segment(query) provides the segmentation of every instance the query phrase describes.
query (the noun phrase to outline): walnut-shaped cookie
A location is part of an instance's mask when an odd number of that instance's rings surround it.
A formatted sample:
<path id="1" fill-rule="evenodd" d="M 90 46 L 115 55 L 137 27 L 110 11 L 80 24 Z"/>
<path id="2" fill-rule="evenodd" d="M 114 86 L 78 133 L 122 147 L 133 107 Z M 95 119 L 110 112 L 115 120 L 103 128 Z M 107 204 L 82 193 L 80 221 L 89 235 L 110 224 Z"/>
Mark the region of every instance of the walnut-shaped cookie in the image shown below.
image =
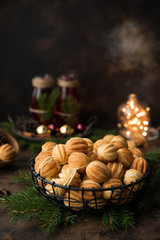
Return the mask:
<path id="1" fill-rule="evenodd" d="M 96 141 L 93 146 L 93 152 L 97 153 L 97 151 L 98 147 L 103 146 L 101 145 L 106 144 L 110 143 L 106 140 L 104 139 L 100 139 Z"/>
<path id="2" fill-rule="evenodd" d="M 145 137 L 141 134 L 139 133 L 137 133 L 133 135 L 132 138 L 135 143 L 137 147 L 140 146 L 147 145 L 147 141 L 146 137 Z"/>
<path id="3" fill-rule="evenodd" d="M 46 193 L 49 194 L 54 194 L 56 196 L 64 196 L 64 195 L 66 191 L 63 187 L 54 186 L 54 184 L 52 188 L 52 184 L 47 184 L 45 187 L 46 191 L 47 189 Z M 60 179 L 58 178 L 53 178 L 49 181 L 54 182 L 59 185 L 61 185 Z"/>
<path id="4" fill-rule="evenodd" d="M 118 204 L 126 204 L 130 202 L 131 202 L 131 201 L 133 198 L 133 192 L 129 191 L 131 190 L 127 188 L 124 188 L 120 191 L 122 191 L 121 193 L 121 197 L 118 199 Z"/>
<path id="5" fill-rule="evenodd" d="M 74 152 L 69 156 L 68 161 L 68 163 L 70 167 L 71 168 L 77 170 L 81 172 L 85 171 L 86 168 L 89 162 L 89 159 L 86 154 L 85 154 L 81 152 Z"/>
<path id="6" fill-rule="evenodd" d="M 7 143 L 0 146 L 0 159 L 3 161 L 7 161 L 12 159 L 16 157 L 16 152 L 15 148 L 11 145 Z"/>
<path id="7" fill-rule="evenodd" d="M 114 189 L 114 187 L 120 187 L 122 184 L 121 180 L 113 178 L 108 179 L 105 183 L 104 182 L 102 186 L 104 191 L 103 192 L 103 197 L 106 199 L 112 199 L 112 201 L 116 201 L 119 197 L 120 192 L 121 194 L 121 189 Z M 108 190 L 105 188 L 112 188 L 113 186 L 113 189 L 112 190 Z"/>
<path id="8" fill-rule="evenodd" d="M 140 157 L 144 157 L 144 155 L 142 151 L 140 149 L 136 148 L 132 148 L 131 150 L 130 148 L 131 153 L 132 153 L 134 158 Z"/>
<path id="9" fill-rule="evenodd" d="M 107 142 L 111 142 L 111 140 L 116 136 L 112 134 L 108 134 L 104 136 L 103 139 L 109 141 Z"/>
<path id="10" fill-rule="evenodd" d="M 105 199 L 101 198 L 102 199 L 95 199 L 97 200 L 93 199 L 88 201 L 88 206 L 91 208 L 96 209 L 100 209 L 104 207 L 106 205 L 107 201 Z"/>
<path id="11" fill-rule="evenodd" d="M 35 171 L 39 174 L 40 174 L 41 177 L 57 177 L 57 174 L 60 172 L 61 166 L 55 161 L 50 152 L 42 152 L 40 153 L 39 153 L 35 160 Z"/>
<path id="12" fill-rule="evenodd" d="M 109 177 L 110 176 L 110 172 L 106 164 L 103 163 L 99 161 L 91 161 L 93 162 L 89 163 L 86 169 L 86 173 L 90 180 L 94 181 L 98 183 L 102 183 L 106 181 Z"/>
<path id="13" fill-rule="evenodd" d="M 92 150 L 93 152 L 93 143 L 91 139 L 87 138 L 81 138 L 86 141 L 88 145 L 88 152 L 89 154 Z"/>
<path id="14" fill-rule="evenodd" d="M 89 158 L 89 162 L 91 162 L 97 160 L 97 154 L 92 151 L 87 154 L 87 155 Z"/>
<path id="15" fill-rule="evenodd" d="M 81 182 L 80 176 L 78 172 L 74 169 L 71 169 L 68 164 L 67 164 L 63 166 L 60 173 L 59 172 L 60 183 L 61 185 L 66 186 L 79 187 Z"/>
<path id="16" fill-rule="evenodd" d="M 88 146 L 87 142 L 83 139 L 82 138 L 74 137 L 75 138 L 71 138 L 66 142 L 65 147 L 68 154 L 69 155 L 73 153 L 74 152 L 78 152 L 87 153 L 88 151 Z"/>
<path id="17" fill-rule="evenodd" d="M 88 200 L 95 199 L 95 195 L 96 197 L 97 198 L 101 198 L 102 196 L 102 191 L 96 191 L 96 189 L 101 190 L 102 188 L 100 184 L 91 180 L 85 180 L 81 183 L 80 187 L 83 188 L 84 188 L 84 194 L 83 196 L 84 200 Z M 92 189 L 89 191 L 85 191 L 85 188 Z"/>
<path id="18" fill-rule="evenodd" d="M 148 167 L 148 163 L 145 159 L 141 157 L 136 157 L 138 158 L 135 158 L 131 166 L 131 168 L 135 169 L 142 173 L 144 175 L 147 171 Z"/>
<path id="19" fill-rule="evenodd" d="M 125 170 L 122 163 L 118 162 L 109 162 L 107 165 L 108 169 L 109 167 L 110 173 L 110 177 L 113 178 L 119 179 L 121 180 L 123 179 Z"/>
<path id="20" fill-rule="evenodd" d="M 52 155 L 55 160 L 56 161 L 61 165 L 63 165 L 68 162 L 68 155 L 65 148 L 65 145 L 61 144 L 56 145 L 53 149 L 52 154 Z"/>
<path id="21" fill-rule="evenodd" d="M 54 142 L 47 142 L 43 144 L 42 147 L 42 151 L 45 152 L 43 151 L 47 152 L 51 152 L 52 154 L 53 149 L 56 145 L 56 143 Z"/>
<path id="22" fill-rule="evenodd" d="M 64 200 L 64 204 L 72 209 L 72 210 L 77 211 L 83 208 L 84 206 L 82 199 L 82 195 L 81 191 L 78 191 L 70 190 L 70 193 L 68 192 L 65 193 Z"/>
<path id="23" fill-rule="evenodd" d="M 143 177 L 142 173 L 135 169 L 130 169 L 126 171 L 124 177 L 123 181 L 125 185 L 127 185 L 133 182 L 134 183 L 138 180 L 139 180 Z M 132 191 L 136 191 L 143 185 L 141 185 L 137 183 L 138 184 L 136 184 L 133 186 L 129 187 Z"/>
<path id="24" fill-rule="evenodd" d="M 132 140 L 127 140 L 128 147 L 129 149 L 136 148 L 136 145 L 134 141 Z"/>
<path id="25" fill-rule="evenodd" d="M 128 148 L 128 145 L 126 140 L 124 139 L 126 138 L 124 138 L 119 135 L 115 136 L 111 141 L 111 143 L 117 148 L 115 149 Z"/>
<path id="26" fill-rule="evenodd" d="M 117 151 L 118 155 L 117 160 L 123 164 L 124 168 L 128 169 L 131 165 L 133 161 L 134 160 L 133 155 L 130 151 L 130 150 L 126 148 L 121 148 L 123 149 L 120 149 Z"/>
<path id="27" fill-rule="evenodd" d="M 110 144 L 103 144 L 102 146 L 98 147 L 97 151 L 97 155 L 99 160 L 105 163 L 107 163 L 111 161 L 114 161 L 117 157 L 117 150 L 113 144 L 109 143 Z"/>

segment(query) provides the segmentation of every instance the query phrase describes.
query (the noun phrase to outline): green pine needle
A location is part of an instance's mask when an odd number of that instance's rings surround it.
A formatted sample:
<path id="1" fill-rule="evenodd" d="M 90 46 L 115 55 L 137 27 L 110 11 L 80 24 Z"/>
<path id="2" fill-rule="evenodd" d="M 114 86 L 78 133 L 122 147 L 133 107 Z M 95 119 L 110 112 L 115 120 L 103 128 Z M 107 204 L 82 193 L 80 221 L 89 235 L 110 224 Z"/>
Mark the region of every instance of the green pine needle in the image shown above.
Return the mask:
<path id="1" fill-rule="evenodd" d="M 18 175 L 12 177 L 12 181 L 16 183 L 23 183 L 28 186 L 32 186 L 33 185 L 32 176 L 31 178 L 31 173 L 29 172 L 23 171 L 25 170 L 19 170 L 18 173 Z"/>
<path id="2" fill-rule="evenodd" d="M 119 214 L 119 223 L 122 228 L 126 230 L 129 228 L 133 228 L 135 224 L 135 222 L 134 213 L 130 211 L 130 210 L 126 208 L 122 208 L 122 210 L 121 208 L 118 214 Z"/>
<path id="3" fill-rule="evenodd" d="M 114 231 L 117 230 L 118 226 L 118 215 L 117 211 L 116 211 L 112 209 L 111 209 L 107 211 L 103 214 L 102 219 L 102 223 L 106 229 Z"/>
<path id="4" fill-rule="evenodd" d="M 73 214 L 72 212 L 67 209 L 65 209 L 61 212 L 63 213 L 63 217 L 62 221 L 64 224 L 65 225 L 71 224 L 74 225 L 78 216 L 77 214 Z"/>
<path id="5" fill-rule="evenodd" d="M 103 129 L 95 128 L 93 131 L 93 132 L 90 137 L 90 138 L 93 142 L 97 141 L 97 140 L 102 138 L 106 135 L 111 134 L 116 135 L 116 130 L 112 129 L 114 130 L 110 130 L 108 131 Z"/>
<path id="6" fill-rule="evenodd" d="M 155 150 L 144 154 L 144 157 L 152 163 L 156 162 L 154 161 L 159 161 L 160 159 L 160 147 Z"/>
<path id="7" fill-rule="evenodd" d="M 67 116 L 66 119 L 66 123 L 71 126 L 73 124 L 74 116 L 75 115 L 79 112 L 80 108 L 80 104 L 76 102 L 73 96 L 74 95 L 69 94 L 66 99 L 66 100 L 62 102 L 62 112 L 68 114 L 73 114 L 73 116 Z"/>
<path id="8" fill-rule="evenodd" d="M 40 110 L 47 110 L 51 112 L 47 113 L 42 114 L 42 117 L 44 121 L 45 121 L 49 120 L 52 116 L 53 113 L 52 112 L 53 107 L 55 104 L 59 95 L 59 88 L 54 88 L 56 89 L 53 89 L 49 96 L 45 93 L 42 94 L 38 100 L 38 106 Z"/>
<path id="9" fill-rule="evenodd" d="M 56 205 L 52 204 L 52 205 L 47 207 L 45 211 L 43 211 L 43 213 L 37 218 L 39 219 L 41 223 L 40 227 L 43 231 L 47 233 L 52 232 L 54 232 L 56 228 L 62 221 L 62 212 L 60 207 Z"/>

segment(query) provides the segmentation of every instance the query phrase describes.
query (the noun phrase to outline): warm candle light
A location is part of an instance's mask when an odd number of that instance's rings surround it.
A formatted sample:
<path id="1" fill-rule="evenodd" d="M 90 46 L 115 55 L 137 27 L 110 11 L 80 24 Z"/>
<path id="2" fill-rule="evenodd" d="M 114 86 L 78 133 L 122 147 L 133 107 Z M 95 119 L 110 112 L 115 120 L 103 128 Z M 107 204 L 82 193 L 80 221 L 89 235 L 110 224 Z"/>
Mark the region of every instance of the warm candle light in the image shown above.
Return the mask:
<path id="1" fill-rule="evenodd" d="M 120 130 L 120 133 L 128 138 L 131 138 L 135 133 L 139 133 L 144 136 L 146 137 L 148 135 L 149 127 L 148 127 L 150 119 L 149 118 L 149 114 L 150 108 L 145 106 L 144 105 L 144 104 L 139 103 L 135 94 L 130 94 L 127 102 L 119 107 L 118 112 L 118 116 L 120 121 L 121 122 L 117 125 Z"/>

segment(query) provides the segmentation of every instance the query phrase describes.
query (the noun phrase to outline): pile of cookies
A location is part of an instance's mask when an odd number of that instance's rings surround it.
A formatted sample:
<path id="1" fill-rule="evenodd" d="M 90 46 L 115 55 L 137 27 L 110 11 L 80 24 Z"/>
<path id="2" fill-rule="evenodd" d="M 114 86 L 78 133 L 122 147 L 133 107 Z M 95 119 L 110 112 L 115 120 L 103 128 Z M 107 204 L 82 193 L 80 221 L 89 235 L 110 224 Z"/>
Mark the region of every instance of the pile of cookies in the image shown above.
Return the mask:
<path id="1" fill-rule="evenodd" d="M 47 142 L 42 145 L 42 149 L 35 159 L 35 171 L 42 177 L 50 181 L 63 186 L 70 186 L 78 189 L 76 190 L 67 190 L 62 187 L 54 187 L 53 184 L 45 184 L 46 194 L 52 194 L 56 197 L 62 197 L 63 195 L 64 204 L 75 210 L 83 208 L 85 204 L 93 208 L 102 208 L 109 200 L 115 203 L 121 198 L 122 203 L 128 193 L 131 199 L 132 197 L 130 192 L 136 192 L 140 187 L 138 183 L 128 188 L 124 188 L 122 192 L 121 186 L 130 184 L 131 182 L 135 182 L 143 177 L 147 171 L 148 167 L 148 163 L 144 158 L 142 151 L 134 146 L 134 144 L 128 146 L 127 140 L 119 135 L 116 136 L 112 135 L 107 135 L 102 139 L 97 140 L 94 144 L 89 138 L 83 138 L 75 137 L 71 138 L 64 144 L 57 144 L 53 142 Z M 110 191 L 106 189 L 110 187 Z M 38 185 L 41 185 L 40 180 Z"/>

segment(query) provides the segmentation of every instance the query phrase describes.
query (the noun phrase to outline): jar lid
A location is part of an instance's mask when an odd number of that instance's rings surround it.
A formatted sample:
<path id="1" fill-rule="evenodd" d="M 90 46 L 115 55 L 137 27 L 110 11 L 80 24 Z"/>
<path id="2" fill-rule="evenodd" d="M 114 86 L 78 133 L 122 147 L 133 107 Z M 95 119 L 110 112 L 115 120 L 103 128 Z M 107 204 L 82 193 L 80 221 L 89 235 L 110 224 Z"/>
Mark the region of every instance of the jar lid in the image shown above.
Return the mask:
<path id="1" fill-rule="evenodd" d="M 63 87 L 71 88 L 79 86 L 78 85 L 78 80 L 64 80 L 60 78 L 58 78 L 57 81 L 58 86 Z"/>
<path id="2" fill-rule="evenodd" d="M 53 87 L 54 82 L 52 77 L 48 75 L 43 76 L 45 77 L 41 77 L 37 76 L 32 79 L 32 86 L 35 87 L 44 88 L 48 88 Z"/>

